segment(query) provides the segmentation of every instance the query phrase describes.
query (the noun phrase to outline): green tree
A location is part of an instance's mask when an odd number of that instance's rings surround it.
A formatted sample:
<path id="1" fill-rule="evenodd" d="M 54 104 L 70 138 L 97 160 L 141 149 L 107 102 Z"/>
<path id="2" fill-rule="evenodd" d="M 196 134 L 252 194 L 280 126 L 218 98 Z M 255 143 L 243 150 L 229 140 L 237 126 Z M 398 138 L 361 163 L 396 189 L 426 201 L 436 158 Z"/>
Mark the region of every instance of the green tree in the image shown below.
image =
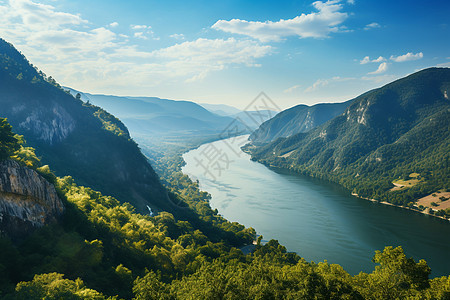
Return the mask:
<path id="1" fill-rule="evenodd" d="M 12 131 L 12 127 L 11 126 L 8 122 L 6 118 L 0 118 L 0 160 L 2 160 L 6 159 L 12 155 L 15 151 L 19 150 L 20 147 L 17 139 Z"/>
<path id="2" fill-rule="evenodd" d="M 78 279 L 74 280 L 64 279 L 62 274 L 54 273 L 35 275 L 32 281 L 28 282 L 21 282 L 17 284 L 16 290 L 16 294 L 14 295 L 14 299 L 34 300 L 43 299 L 53 300 L 61 299 L 70 300 L 75 299 L 73 300 L 89 299 L 96 300 L 107 299 L 102 294 L 94 290 L 86 288 L 82 280 Z M 116 298 L 107 298 L 111 300 Z"/>
<path id="3" fill-rule="evenodd" d="M 354 278 L 360 287 L 360 291 L 366 299 L 401 299 L 414 296 L 419 292 L 429 287 L 429 282 L 428 277 L 432 271 L 423 259 L 417 263 L 411 258 L 407 258 L 400 246 L 395 248 L 388 246 L 382 252 L 377 250 L 373 260 L 375 263 L 379 264 L 371 274 L 361 273 Z"/>
<path id="4" fill-rule="evenodd" d="M 148 271 L 143 278 L 138 277 L 135 282 L 133 289 L 135 295 L 137 300 L 167 299 L 171 299 L 168 288 L 165 283 L 160 281 L 160 277 L 152 271 Z"/>

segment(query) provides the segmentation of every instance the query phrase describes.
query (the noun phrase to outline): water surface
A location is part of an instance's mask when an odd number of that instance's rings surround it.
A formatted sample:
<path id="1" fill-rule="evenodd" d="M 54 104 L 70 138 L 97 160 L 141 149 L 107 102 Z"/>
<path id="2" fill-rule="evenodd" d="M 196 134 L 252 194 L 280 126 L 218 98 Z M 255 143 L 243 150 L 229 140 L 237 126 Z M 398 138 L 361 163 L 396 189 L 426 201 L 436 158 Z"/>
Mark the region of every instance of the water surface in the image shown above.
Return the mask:
<path id="1" fill-rule="evenodd" d="M 267 240 L 276 239 L 290 251 L 296 252 L 307 260 L 317 262 L 325 260 L 342 265 L 349 273 L 371 272 L 375 265 L 371 260 L 375 250 L 382 250 L 386 246 L 402 246 L 408 256 L 426 260 L 432 269 L 432 277 L 450 274 L 450 222 L 395 207 L 374 203 L 351 196 L 349 192 L 335 184 L 291 173 L 287 171 L 271 169 L 261 164 L 250 160 L 250 156 L 240 151 L 240 144 L 234 138 L 206 144 L 183 155 L 186 164 L 182 171 L 200 182 L 200 189 L 207 191 L 212 195 L 211 206 L 230 221 L 236 221 L 248 227 L 252 227 Z"/>

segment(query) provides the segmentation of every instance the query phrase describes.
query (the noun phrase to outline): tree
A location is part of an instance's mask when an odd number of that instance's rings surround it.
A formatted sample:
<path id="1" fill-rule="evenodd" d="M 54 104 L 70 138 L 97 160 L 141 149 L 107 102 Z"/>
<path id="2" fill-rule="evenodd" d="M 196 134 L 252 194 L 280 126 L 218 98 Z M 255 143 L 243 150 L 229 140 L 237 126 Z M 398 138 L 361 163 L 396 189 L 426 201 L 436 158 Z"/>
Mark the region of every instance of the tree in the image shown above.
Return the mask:
<path id="1" fill-rule="evenodd" d="M 20 148 L 18 141 L 15 137 L 11 126 L 8 122 L 6 118 L 0 118 L 0 160 L 2 160 L 6 159 L 11 156 L 14 152 Z"/>
<path id="2" fill-rule="evenodd" d="M 78 279 L 74 280 L 64 279 L 62 274 L 54 273 L 35 275 L 32 281 L 28 282 L 21 282 L 17 284 L 16 290 L 16 294 L 14 294 L 14 299 L 25 299 L 29 300 L 38 299 L 78 299 L 93 299 L 97 300 L 106 299 L 106 297 L 100 293 L 94 290 L 86 288 L 82 280 Z M 112 297 L 107 299 L 113 299 Z"/>
<path id="3" fill-rule="evenodd" d="M 372 261 L 379 264 L 371 274 L 360 273 L 355 278 L 359 285 L 361 294 L 367 299 L 401 299 L 414 296 L 419 291 L 421 291 L 429 287 L 429 282 L 428 277 L 432 271 L 423 259 L 416 263 L 413 258 L 407 258 L 401 246 L 394 248 L 390 246 L 385 248 L 383 252 L 377 250 Z"/>
<path id="4" fill-rule="evenodd" d="M 149 271 L 143 278 L 138 277 L 135 282 L 133 289 L 135 295 L 137 300 L 142 299 L 149 299 L 147 300 L 156 299 L 170 299 L 169 291 L 165 283 L 161 282 L 159 276 L 154 273 L 153 271 Z"/>

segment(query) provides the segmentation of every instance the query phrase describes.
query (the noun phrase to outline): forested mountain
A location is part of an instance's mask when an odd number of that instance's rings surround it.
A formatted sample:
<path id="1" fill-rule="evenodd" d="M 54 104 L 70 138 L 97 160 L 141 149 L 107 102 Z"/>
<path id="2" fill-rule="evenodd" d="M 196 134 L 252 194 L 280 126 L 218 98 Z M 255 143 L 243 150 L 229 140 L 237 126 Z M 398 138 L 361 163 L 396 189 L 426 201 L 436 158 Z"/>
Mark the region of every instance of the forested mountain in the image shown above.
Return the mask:
<path id="1" fill-rule="evenodd" d="M 339 183 L 361 196 L 387 201 L 397 204 L 412 206 L 414 201 L 418 198 L 437 191 L 450 188 L 450 173 L 449 169 L 450 149 L 450 102 L 448 98 L 450 91 L 450 68 L 430 68 L 416 73 L 377 89 L 366 93 L 353 100 L 345 112 L 322 125 L 306 133 L 301 133 L 285 138 L 281 138 L 265 146 L 257 147 L 248 146 L 247 149 L 252 152 L 253 158 L 267 164 L 291 169 L 306 174 L 328 179 Z M 407 180 L 414 179 L 414 183 L 394 189 L 393 182 L 400 179 Z"/>
<path id="2" fill-rule="evenodd" d="M 266 121 L 256 130 L 250 135 L 249 139 L 255 144 L 263 144 L 271 142 L 280 137 L 288 137 L 299 133 L 306 132 L 343 113 L 350 104 L 352 100 L 341 103 L 322 103 L 311 106 L 303 105 L 298 105 L 281 112 L 274 117 Z"/>
<path id="3" fill-rule="evenodd" d="M 141 212 L 148 212 L 147 204 L 156 209 L 169 209 L 167 193 L 160 183 L 158 177 L 135 143 L 130 137 L 127 129 L 122 122 L 99 107 L 87 104 L 67 93 L 51 77 L 47 77 L 35 68 L 10 44 L 0 38 L 0 116 L 7 117 L 17 133 L 23 135 L 27 141 L 35 147 L 44 164 L 50 164 L 58 176 L 72 175 L 79 184 L 86 185 L 118 198 L 121 202 L 130 202 Z"/>

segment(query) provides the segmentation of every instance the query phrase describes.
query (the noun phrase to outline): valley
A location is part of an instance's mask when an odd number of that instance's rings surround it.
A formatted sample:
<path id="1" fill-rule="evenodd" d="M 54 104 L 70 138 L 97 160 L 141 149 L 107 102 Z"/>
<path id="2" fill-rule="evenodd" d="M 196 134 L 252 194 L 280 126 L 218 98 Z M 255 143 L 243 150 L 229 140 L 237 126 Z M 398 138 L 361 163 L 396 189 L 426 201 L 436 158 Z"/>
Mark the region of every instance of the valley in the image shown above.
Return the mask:
<path id="1" fill-rule="evenodd" d="M 271 100 L 263 92 L 247 106 L 256 110 L 241 111 L 231 106 L 151 97 L 123 96 L 89 93 L 64 87 L 29 62 L 27 58 L 6 40 L 0 39 L 0 249 L 0 298 L 7 299 L 265 299 L 447 299 L 450 294 L 449 246 L 446 237 L 450 235 L 449 215 L 450 105 L 447 95 L 450 85 L 450 69 L 433 67 L 424 69 L 342 102 L 297 105 L 280 112 L 266 105 L 259 111 L 256 99 Z M 305 93 L 332 83 L 355 80 L 336 76 L 305 89 Z M 142 57 L 173 56 L 171 51 L 150 53 L 134 52 Z M 406 58 L 391 56 L 392 63 L 424 55 L 408 53 Z M 382 61 L 379 72 L 385 72 L 389 65 Z M 283 91 L 288 93 L 301 87 L 296 85 Z M 220 40 L 216 40 L 215 52 L 220 50 Z M 133 25 L 132 30 L 152 27 Z M 331 5 L 317 1 L 315 7 Z M 51 11 L 55 7 L 47 5 L 41 9 Z M 112 22 L 110 28 L 120 25 Z"/>

